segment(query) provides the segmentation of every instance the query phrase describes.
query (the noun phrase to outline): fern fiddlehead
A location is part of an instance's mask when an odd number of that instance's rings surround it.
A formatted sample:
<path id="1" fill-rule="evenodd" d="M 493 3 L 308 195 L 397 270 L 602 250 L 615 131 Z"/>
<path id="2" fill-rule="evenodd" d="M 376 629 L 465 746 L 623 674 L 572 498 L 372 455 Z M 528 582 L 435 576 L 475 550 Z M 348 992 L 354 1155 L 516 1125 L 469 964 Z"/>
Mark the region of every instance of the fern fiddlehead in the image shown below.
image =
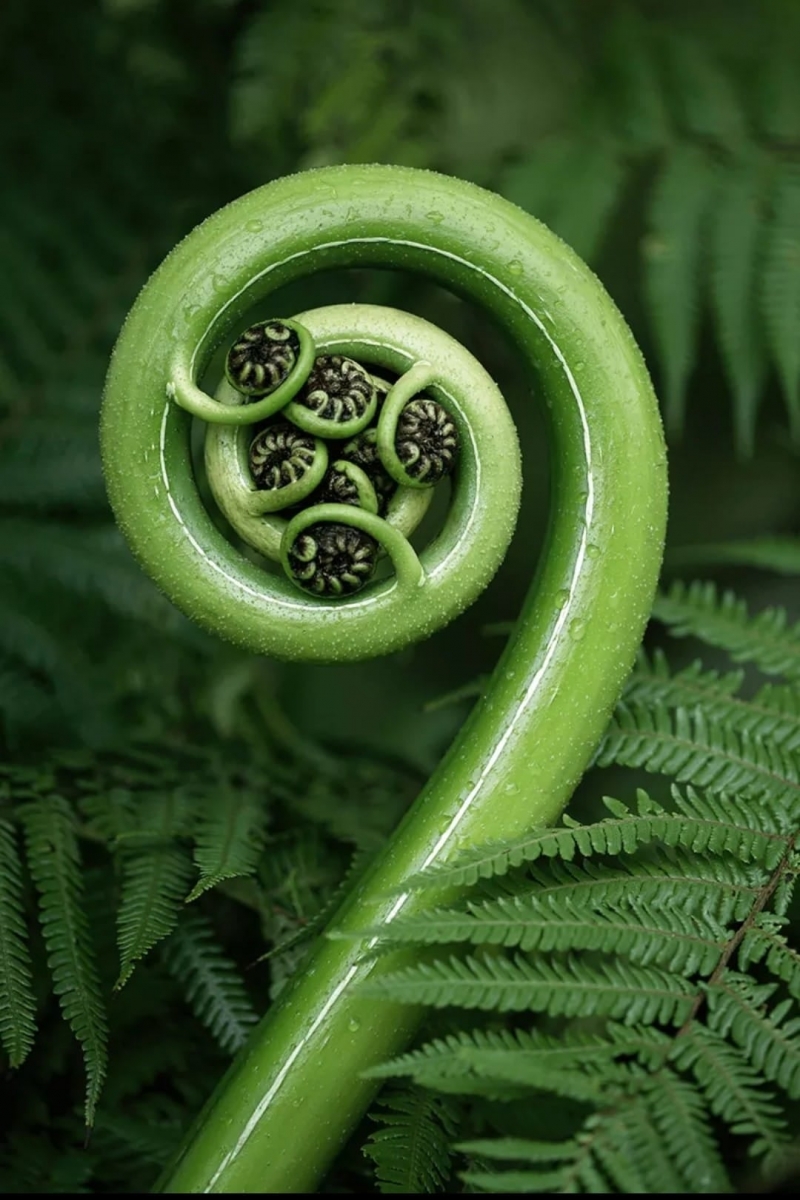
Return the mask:
<path id="1" fill-rule="evenodd" d="M 554 485 L 548 543 L 520 620 L 486 695 L 386 849 L 351 893 L 333 922 L 341 933 L 381 927 L 419 904 L 404 882 L 413 874 L 472 844 L 510 837 L 553 820 L 567 801 L 603 731 L 647 619 L 660 561 L 666 510 L 665 454 L 657 409 L 642 358 L 615 307 L 581 260 L 540 224 L 505 201 L 454 179 L 389 166 L 321 169 L 270 184 L 225 207 L 180 244 L 148 284 L 119 336 L 104 399 L 102 441 L 108 487 L 117 518 L 144 566 L 180 607 L 207 627 L 254 650 L 288 658 L 355 659 L 391 651 L 433 632 L 469 604 L 495 573 L 513 531 L 518 489 L 516 438 L 501 396 L 479 364 L 452 339 L 411 315 L 359 305 L 335 306 L 281 320 L 298 333 L 297 360 L 271 394 L 249 402 L 226 380 L 212 399 L 197 386 L 217 344 L 239 337 L 248 308 L 284 283 L 325 267 L 368 265 L 418 270 L 486 307 L 510 334 L 537 378 L 547 406 Z M 359 984 L 387 967 L 366 955 L 363 941 L 328 940 L 264 1021 L 216 1093 L 162 1186 L 165 1191 L 308 1191 L 368 1105 L 375 1086 L 362 1072 L 404 1045 L 418 1019 L 411 1010 L 362 996 Z M 287 518 L 264 507 L 248 462 L 252 424 L 291 410 L 318 356 L 351 358 L 375 378 L 398 377 L 389 390 L 376 386 L 377 423 L 369 433 L 343 434 L 336 460 L 355 461 L 380 487 L 386 517 L 359 505 L 313 501 Z M 190 413 L 207 422 L 206 465 L 216 500 L 238 533 L 266 558 L 283 562 L 287 579 L 249 561 L 219 532 L 201 503 L 190 459 Z M 417 555 L 408 539 L 431 495 L 428 483 L 458 448 L 452 504 L 440 535 Z M 357 588 L 345 578 L 367 575 L 360 534 L 372 539 L 391 559 L 395 572 Z"/>

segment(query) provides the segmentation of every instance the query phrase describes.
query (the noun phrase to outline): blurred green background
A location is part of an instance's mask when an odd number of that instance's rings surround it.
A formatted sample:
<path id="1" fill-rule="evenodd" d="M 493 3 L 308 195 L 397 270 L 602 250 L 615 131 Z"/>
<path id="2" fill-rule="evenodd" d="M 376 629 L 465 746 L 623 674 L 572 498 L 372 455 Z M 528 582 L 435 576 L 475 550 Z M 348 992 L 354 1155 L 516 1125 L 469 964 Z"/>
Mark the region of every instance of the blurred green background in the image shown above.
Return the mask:
<path id="1" fill-rule="evenodd" d="M 795 435 L 800 428 L 800 7 L 791 0 L 770 3 L 585 0 L 75 0 L 4 0 L 0 10 L 2 194 L 0 198 L 0 709 L 8 748 L 23 756 L 42 743 L 109 745 L 138 732 L 157 737 L 185 714 L 187 697 L 224 733 L 226 702 L 249 669 L 241 655 L 194 630 L 149 586 L 113 529 L 100 473 L 96 428 L 104 373 L 114 338 L 139 287 L 175 241 L 224 202 L 281 174 L 324 163 L 374 161 L 414 164 L 457 174 L 505 194 L 553 227 L 592 264 L 628 318 L 648 358 L 668 418 L 671 446 L 670 571 L 682 568 L 686 547 L 796 531 L 800 493 Z M 548 507 L 548 468 L 540 418 L 513 352 L 477 310 L 415 278 L 364 271 L 317 277 L 280 299 L 285 313 L 312 304 L 355 299 L 395 304 L 429 317 L 462 339 L 500 382 L 519 426 L 525 462 L 524 506 L 513 548 L 497 580 L 473 610 L 422 648 L 364 666 L 328 668 L 261 666 L 258 685 L 303 732 L 343 747 L 360 745 L 431 767 L 464 714 L 463 704 L 425 711 L 426 704 L 491 668 L 500 644 L 482 633 L 487 623 L 515 616 L 536 562 Z M 719 576 L 758 606 L 768 601 L 796 608 L 791 583 L 729 568 Z"/>

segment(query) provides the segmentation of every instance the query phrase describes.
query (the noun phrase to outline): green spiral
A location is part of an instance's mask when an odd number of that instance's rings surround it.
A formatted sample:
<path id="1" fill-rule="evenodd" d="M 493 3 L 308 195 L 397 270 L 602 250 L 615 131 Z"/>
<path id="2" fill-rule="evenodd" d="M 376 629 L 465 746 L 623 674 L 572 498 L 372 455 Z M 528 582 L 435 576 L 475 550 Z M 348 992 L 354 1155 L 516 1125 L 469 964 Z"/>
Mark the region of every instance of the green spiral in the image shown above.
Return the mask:
<path id="1" fill-rule="evenodd" d="M 393 920 L 419 902 L 403 885 L 411 874 L 477 843 L 514 837 L 556 818 L 590 760 L 631 663 L 649 611 L 661 559 L 666 509 L 665 451 L 656 402 L 640 353 L 612 301 L 579 258 L 534 218 L 492 194 L 450 177 L 389 166 L 324 168 L 279 180 L 237 200 L 207 220 L 177 247 L 147 284 L 120 336 L 107 378 L 101 440 L 108 490 L 119 522 L 145 569 L 188 614 L 217 633 L 259 652 L 299 659 L 356 659 L 395 650 L 432 633 L 479 595 L 504 556 L 517 510 L 518 459 L 513 424 L 494 384 L 462 346 L 417 318 L 385 309 L 345 305 L 280 319 L 297 324 L 299 359 L 275 393 L 249 404 L 225 381 L 212 399 L 199 385 L 217 347 L 238 338 L 252 306 L 289 281 L 325 268 L 377 266 L 419 271 L 487 310 L 514 342 L 545 403 L 553 484 L 548 539 L 516 628 L 485 694 L 410 812 L 335 916 L 332 929 L 349 935 Z M 208 1104 L 161 1186 L 166 1191 L 310 1191 L 367 1108 L 376 1087 L 362 1072 L 401 1049 L 412 1034 L 419 1014 L 361 998 L 360 983 L 398 960 L 370 957 L 370 942 L 322 938 L 311 961 L 275 1004 Z M 241 429 L 292 405 L 320 351 L 354 358 L 377 376 L 396 379 L 378 407 L 374 441 L 381 470 L 399 486 L 384 493 L 384 515 L 342 503 L 312 504 L 286 519 L 260 510 Z M 200 499 L 190 459 L 190 412 L 210 423 L 205 462 L 219 481 L 217 500 L 264 541 L 263 553 L 293 572 L 323 523 L 363 532 L 385 552 L 393 570 L 337 600 L 305 593 L 290 579 L 254 563 L 220 532 Z M 427 396 L 453 417 L 459 448 L 450 508 L 439 535 L 417 553 L 408 535 L 432 489 L 411 472 L 429 449 L 412 459 L 397 436 L 404 408 Z M 354 462 L 371 441 L 343 440 L 335 459 Z"/>

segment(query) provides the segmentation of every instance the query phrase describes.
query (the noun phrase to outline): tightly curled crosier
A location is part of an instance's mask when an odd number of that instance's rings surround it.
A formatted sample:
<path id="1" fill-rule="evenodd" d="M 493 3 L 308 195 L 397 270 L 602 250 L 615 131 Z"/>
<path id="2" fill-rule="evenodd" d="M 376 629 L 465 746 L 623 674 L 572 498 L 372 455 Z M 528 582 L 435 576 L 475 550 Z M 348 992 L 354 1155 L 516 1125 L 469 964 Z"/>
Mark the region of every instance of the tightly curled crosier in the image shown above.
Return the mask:
<path id="1" fill-rule="evenodd" d="M 374 572 L 377 559 L 378 546 L 375 540 L 361 530 L 336 523 L 326 524 L 321 523 L 308 528 L 293 543 L 288 555 L 293 576 L 304 589 L 317 596 L 334 597 L 351 594 L 359 590 Z"/>
<path id="2" fill-rule="evenodd" d="M 339 355 L 324 355 L 316 358 L 310 375 L 296 400 L 322 419 L 342 424 L 363 417 L 375 393 L 375 386 L 365 367 L 350 358 Z"/>
<path id="3" fill-rule="evenodd" d="M 409 402 L 402 411 L 397 426 L 395 437 L 396 452 L 408 475 L 421 482 L 434 484 L 451 472 L 455 464 L 458 448 L 458 433 L 452 418 L 445 408 L 430 398 L 420 397 Z"/>
<path id="4" fill-rule="evenodd" d="M 232 385 L 247 396 L 257 397 L 268 395 L 286 380 L 297 361 L 300 345 L 297 333 L 282 322 L 273 320 L 252 325 L 243 332 L 231 348 L 226 359 L 226 374 Z"/>
<path id="5" fill-rule="evenodd" d="M 267 490 L 278 489 L 295 483 L 305 475 L 314 460 L 315 452 L 314 438 L 297 429 L 289 421 L 278 421 L 268 425 L 257 434 L 251 443 L 249 453 L 250 470 L 257 488 Z"/>

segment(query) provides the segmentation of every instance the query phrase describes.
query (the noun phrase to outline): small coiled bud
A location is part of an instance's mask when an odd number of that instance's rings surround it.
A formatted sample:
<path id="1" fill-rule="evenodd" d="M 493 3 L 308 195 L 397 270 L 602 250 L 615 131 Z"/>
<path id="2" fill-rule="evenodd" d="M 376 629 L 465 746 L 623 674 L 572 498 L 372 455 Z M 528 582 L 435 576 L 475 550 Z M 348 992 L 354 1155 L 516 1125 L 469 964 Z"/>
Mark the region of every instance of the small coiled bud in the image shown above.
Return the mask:
<path id="1" fill-rule="evenodd" d="M 258 490 L 276 490 L 297 482 L 307 473 L 313 463 L 316 451 L 314 437 L 304 433 L 288 421 L 276 421 L 262 428 L 252 440 L 249 450 L 249 463 L 252 476 Z"/>
<path id="2" fill-rule="evenodd" d="M 324 355 L 316 358 L 311 372 L 304 386 L 296 398 L 296 402 L 313 411 L 319 418 L 342 425 L 362 418 L 375 397 L 375 386 L 367 370 L 354 360 L 340 355 Z"/>
<path id="3" fill-rule="evenodd" d="M 343 448 L 340 457 L 360 467 L 371 481 L 377 497 L 379 514 L 383 514 L 390 499 L 397 489 L 397 483 L 387 472 L 378 454 L 376 429 L 369 429 L 347 442 Z"/>
<path id="4" fill-rule="evenodd" d="M 337 523 L 318 523 L 308 527 L 296 538 L 288 552 L 288 565 L 291 576 L 301 588 L 321 598 L 338 598 L 358 592 L 374 573 L 378 555 L 378 542 L 360 529 Z"/>
<path id="5" fill-rule="evenodd" d="M 450 473 L 455 465 L 459 447 L 459 438 L 456 426 L 448 411 L 439 403 L 428 397 L 418 397 L 405 404 L 398 421 L 395 436 L 396 453 L 408 476 L 422 483 L 433 485 Z"/>
<path id="6" fill-rule="evenodd" d="M 320 487 L 314 497 L 315 503 L 339 503 L 357 506 L 360 500 L 358 488 L 356 481 L 344 471 L 333 465 L 328 470 Z"/>
<path id="7" fill-rule="evenodd" d="M 297 333 L 282 321 L 271 320 L 252 325 L 241 334 L 228 352 L 225 369 L 226 375 L 232 386 L 247 396 L 258 397 L 270 394 L 284 382 L 297 362 L 300 350 L 300 341 Z"/>

